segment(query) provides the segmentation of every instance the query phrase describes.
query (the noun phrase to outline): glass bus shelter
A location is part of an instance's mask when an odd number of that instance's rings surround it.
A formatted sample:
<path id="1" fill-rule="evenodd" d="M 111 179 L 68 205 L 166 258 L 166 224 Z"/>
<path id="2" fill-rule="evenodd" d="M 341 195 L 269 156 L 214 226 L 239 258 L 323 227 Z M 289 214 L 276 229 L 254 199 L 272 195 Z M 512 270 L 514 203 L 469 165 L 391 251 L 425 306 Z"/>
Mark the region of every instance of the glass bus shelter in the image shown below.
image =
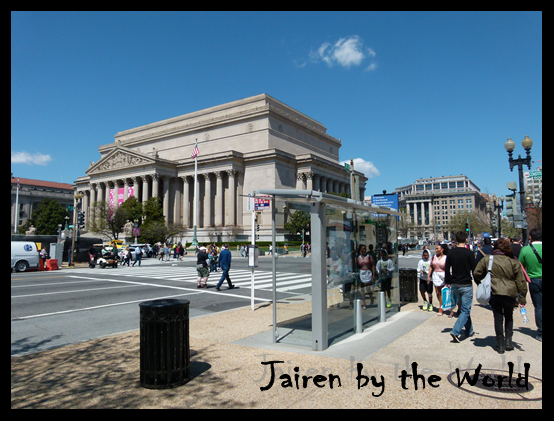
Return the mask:
<path id="1" fill-rule="evenodd" d="M 273 251 L 275 249 L 276 208 L 285 209 L 288 216 L 296 212 L 305 212 L 310 215 L 311 275 L 311 288 L 300 298 L 277 299 L 276 270 L 276 256 L 273 257 L 273 343 L 285 343 L 311 347 L 314 351 L 322 351 L 344 339 L 378 322 L 392 313 L 399 311 L 400 298 L 399 287 L 397 235 L 397 220 L 400 213 L 390 208 L 369 205 L 337 196 L 310 190 L 264 189 L 256 191 L 252 194 L 272 198 Z M 359 251 L 363 245 L 371 256 L 369 273 L 363 270 L 358 263 Z M 357 310 L 357 300 L 361 301 L 361 317 Z M 381 291 L 381 303 L 378 298 Z"/>

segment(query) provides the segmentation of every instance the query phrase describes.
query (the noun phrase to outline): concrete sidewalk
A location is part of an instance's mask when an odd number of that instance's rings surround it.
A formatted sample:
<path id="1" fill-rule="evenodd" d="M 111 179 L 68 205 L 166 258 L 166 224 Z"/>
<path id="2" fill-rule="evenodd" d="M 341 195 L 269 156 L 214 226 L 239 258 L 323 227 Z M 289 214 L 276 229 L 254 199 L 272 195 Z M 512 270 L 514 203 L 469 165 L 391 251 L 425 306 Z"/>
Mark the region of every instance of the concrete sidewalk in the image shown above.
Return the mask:
<path id="1" fill-rule="evenodd" d="M 31 355 L 11 358 L 11 408 L 461 408 L 542 408 L 542 343 L 535 340 L 534 308 L 530 302 L 527 307 L 530 323 L 524 325 L 518 312 L 514 310 L 514 340 L 516 349 L 501 355 L 496 352 L 492 313 L 490 309 L 474 303 L 471 314 L 476 335 L 453 344 L 449 333 L 456 319 L 421 311 L 421 303 L 410 303 L 385 323 L 318 353 L 306 348 L 272 345 L 266 333 L 271 332 L 272 308 L 270 304 L 261 304 L 252 312 L 249 307 L 190 320 L 191 378 L 187 384 L 172 389 L 156 390 L 141 388 L 139 381 L 139 331 L 132 332 Z M 513 384 L 529 362 L 529 390 L 524 393 L 472 386 L 465 383 L 459 388 L 455 369 L 459 368 L 461 377 L 467 371 L 472 377 L 478 365 L 495 380 L 499 374 L 508 376 L 509 362 L 513 362 Z M 403 370 L 412 375 L 413 363 L 417 363 L 417 373 L 425 376 L 425 388 L 420 377 L 415 391 L 413 378 L 407 376 L 404 390 L 400 377 Z M 270 385 L 270 365 L 262 365 L 264 361 L 278 361 L 274 385 L 266 391 L 259 389 Z M 365 387 L 358 388 L 358 363 L 362 364 L 361 373 L 370 379 Z M 278 304 L 278 314 L 287 314 L 290 304 Z M 290 376 L 292 387 L 283 387 L 284 378 L 278 378 L 285 374 Z M 311 376 L 305 389 L 302 383 L 302 376 Z M 340 383 L 335 379 L 331 389 L 330 374 L 339 377 Z M 431 374 L 441 378 L 431 378 L 433 384 L 428 384 Z M 318 381 L 317 387 L 312 380 L 319 374 Z M 295 374 L 300 375 L 297 389 Z"/>

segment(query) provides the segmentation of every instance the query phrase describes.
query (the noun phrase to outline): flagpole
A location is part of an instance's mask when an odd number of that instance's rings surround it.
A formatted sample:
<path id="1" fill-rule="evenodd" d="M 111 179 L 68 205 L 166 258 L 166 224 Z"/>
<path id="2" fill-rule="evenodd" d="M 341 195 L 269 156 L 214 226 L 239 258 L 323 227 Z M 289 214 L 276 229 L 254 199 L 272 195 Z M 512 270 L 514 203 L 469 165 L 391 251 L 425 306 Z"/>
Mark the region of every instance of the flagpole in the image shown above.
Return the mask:
<path id="1" fill-rule="evenodd" d="M 192 243 L 191 245 L 195 247 L 198 246 L 197 235 L 197 153 L 194 159 L 195 161 L 194 189 L 194 206 L 193 219 L 194 231 Z M 196 149 L 197 147 L 197 139 L 196 141 Z"/>
<path id="2" fill-rule="evenodd" d="M 16 195 L 15 210 L 14 215 L 15 213 L 14 224 L 14 234 L 17 234 L 17 227 L 19 214 L 19 210 L 18 197 L 20 186 L 19 181 L 19 177 L 17 181 L 16 191 Z"/>

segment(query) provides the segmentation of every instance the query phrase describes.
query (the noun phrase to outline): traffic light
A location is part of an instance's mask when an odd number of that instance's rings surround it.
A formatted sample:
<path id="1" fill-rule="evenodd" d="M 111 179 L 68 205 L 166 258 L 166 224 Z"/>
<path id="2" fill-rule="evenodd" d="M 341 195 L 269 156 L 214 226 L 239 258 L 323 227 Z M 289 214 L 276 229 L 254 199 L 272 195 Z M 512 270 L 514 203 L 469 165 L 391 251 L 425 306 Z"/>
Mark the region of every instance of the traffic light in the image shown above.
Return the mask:
<path id="1" fill-rule="evenodd" d="M 466 222 L 465 227 L 466 232 L 470 233 L 469 232 L 469 224 L 467 223 Z"/>
<path id="2" fill-rule="evenodd" d="M 78 211 L 77 218 L 77 222 L 78 226 L 80 229 L 84 229 L 85 227 L 85 212 L 83 211 Z"/>
<path id="3" fill-rule="evenodd" d="M 260 229 L 259 224 L 256 224 L 256 231 L 259 231 Z"/>
<path id="4" fill-rule="evenodd" d="M 515 193 L 514 194 L 506 196 L 506 216 L 509 218 L 513 218 L 517 210 L 516 204 Z"/>

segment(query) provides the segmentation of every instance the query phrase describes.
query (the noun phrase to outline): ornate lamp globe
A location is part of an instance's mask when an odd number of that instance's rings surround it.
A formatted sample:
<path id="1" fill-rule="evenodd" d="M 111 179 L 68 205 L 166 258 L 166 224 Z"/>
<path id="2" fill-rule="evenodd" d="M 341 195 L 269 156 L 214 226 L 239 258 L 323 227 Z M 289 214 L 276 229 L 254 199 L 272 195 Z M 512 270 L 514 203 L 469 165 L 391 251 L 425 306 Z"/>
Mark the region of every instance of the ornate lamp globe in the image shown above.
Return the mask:
<path id="1" fill-rule="evenodd" d="M 527 134 L 522 142 L 522 144 L 523 148 L 527 151 L 531 149 L 533 144 L 532 138 L 531 140 Z"/>
<path id="2" fill-rule="evenodd" d="M 509 137 L 506 142 L 505 145 L 505 147 L 508 152 L 512 152 L 515 148 L 515 142 Z"/>

